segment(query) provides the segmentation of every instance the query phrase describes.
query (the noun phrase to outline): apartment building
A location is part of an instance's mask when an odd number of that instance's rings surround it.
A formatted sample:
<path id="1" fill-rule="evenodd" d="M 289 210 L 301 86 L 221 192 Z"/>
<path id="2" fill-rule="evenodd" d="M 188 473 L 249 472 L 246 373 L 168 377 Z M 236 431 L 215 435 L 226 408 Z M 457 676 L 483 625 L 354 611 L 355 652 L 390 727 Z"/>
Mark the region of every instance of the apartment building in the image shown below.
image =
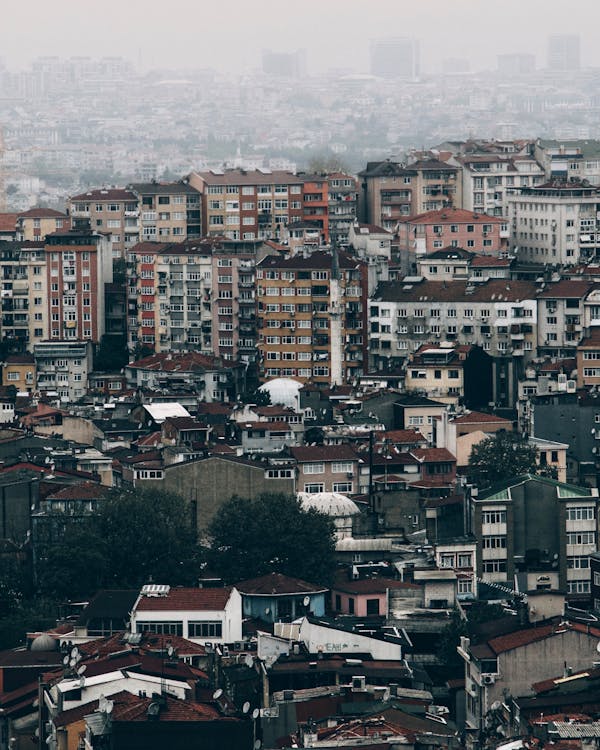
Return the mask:
<path id="1" fill-rule="evenodd" d="M 489 153 L 485 154 L 475 153 L 456 157 L 456 161 L 461 167 L 460 173 L 461 179 L 462 205 L 464 209 L 497 217 L 504 217 L 508 215 L 508 191 L 515 188 L 535 186 L 545 182 L 545 173 L 543 168 L 534 157 L 526 153 L 512 154 Z"/>
<path id="2" fill-rule="evenodd" d="M 586 308 L 586 299 L 596 286 L 593 282 L 580 279 L 563 279 L 563 280 L 545 285 L 539 292 L 537 296 L 538 309 L 537 313 L 538 327 L 538 354 L 554 357 L 575 357 L 576 348 L 583 334 Z M 589 306 L 589 311 L 595 315 L 595 306 Z"/>
<path id="3" fill-rule="evenodd" d="M 328 189 L 329 241 L 339 246 L 347 243 L 350 228 L 358 217 L 358 182 L 356 178 L 344 173 L 335 172 L 327 174 Z"/>
<path id="4" fill-rule="evenodd" d="M 36 389 L 36 376 L 35 361 L 32 353 L 24 353 L 22 354 L 8 355 L 2 365 L 2 387 L 13 385 L 20 393 L 26 392 L 30 393 Z"/>
<path id="5" fill-rule="evenodd" d="M 366 169 L 359 173 L 360 182 L 359 203 L 359 217 L 362 222 L 378 225 L 393 232 L 397 223 L 409 217 L 426 212 L 439 210 L 461 204 L 459 177 L 460 167 L 432 158 L 415 160 L 412 164 L 404 165 L 389 161 L 368 163 Z"/>
<path id="6" fill-rule="evenodd" d="M 206 354 L 215 354 L 226 360 L 255 361 L 257 337 L 256 320 L 255 265 L 257 243 L 241 243 L 219 240 L 176 243 L 142 242 L 128 252 L 128 343 L 131 350 L 137 345 L 158 351 L 197 350 Z"/>
<path id="7" fill-rule="evenodd" d="M 421 257 L 446 248 L 461 248 L 474 253 L 498 256 L 508 251 L 509 231 L 508 223 L 503 219 L 462 209 L 448 208 L 424 213 L 399 221 L 397 227 L 399 250 L 401 254 L 406 253 L 413 264 Z"/>
<path id="8" fill-rule="evenodd" d="M 572 597 L 590 595 L 590 574 L 589 555 L 597 550 L 598 528 L 598 490 L 565 484 L 549 479 L 530 475 L 511 479 L 499 486 L 470 497 L 468 509 L 468 531 L 481 541 L 477 551 L 477 573 L 484 582 L 501 583 L 512 588 L 515 574 L 523 574 L 520 591 L 534 590 L 539 587 L 565 591 Z"/>
<path id="9" fill-rule="evenodd" d="M 268 256 L 258 263 L 256 270 L 258 310 L 260 374 L 262 380 L 278 377 L 293 377 L 303 382 L 310 381 L 322 387 L 347 382 L 365 372 L 367 351 L 366 306 L 368 290 L 367 265 L 346 253 L 317 251 L 311 254 L 299 255 L 288 258 Z"/>
<path id="10" fill-rule="evenodd" d="M 224 171 L 191 172 L 188 183 L 202 194 L 202 222 L 206 236 L 223 236 L 235 240 L 247 240 L 279 238 L 287 225 L 302 220 L 304 215 L 303 198 L 303 179 L 290 172 L 264 169 L 250 171 L 236 169 Z"/>
<path id="11" fill-rule="evenodd" d="M 42 240 L 49 234 L 56 231 L 67 230 L 70 228 L 70 219 L 68 215 L 55 209 L 43 208 L 33 208 L 18 214 L 16 228 L 18 241 L 37 241 Z"/>
<path id="12" fill-rule="evenodd" d="M 537 339 L 537 308 L 535 283 L 523 281 L 490 280 L 482 283 L 473 284 L 466 281 L 454 281 L 442 282 L 416 279 L 401 285 L 395 282 L 382 282 L 370 301 L 369 318 L 371 335 L 370 352 L 376 369 L 398 366 L 413 352 L 429 341 L 447 341 L 465 344 L 479 344 L 485 352 L 495 357 L 509 355 L 527 360 L 534 356 Z"/>
<path id="13" fill-rule="evenodd" d="M 46 269 L 46 253 L 42 242 L 24 242 L 17 243 L 0 243 L 1 302 L 2 306 L 2 341 L 14 352 L 23 352 L 29 349 L 34 342 L 47 339 L 49 334 L 48 288 Z"/>
<path id="14" fill-rule="evenodd" d="M 444 343 L 425 344 L 412 354 L 406 365 L 404 386 L 408 393 L 417 393 L 445 404 L 456 405 L 460 402 L 471 408 L 480 408 L 489 404 L 493 396 L 492 379 L 492 365 L 491 358 L 477 346 Z"/>
<path id="15" fill-rule="evenodd" d="M 36 343 L 33 347 L 33 352 L 37 374 L 37 389 L 49 396 L 58 396 L 62 402 L 73 402 L 84 396 L 87 391 L 88 374 L 93 370 L 93 358 L 92 345 L 90 341 L 69 341 L 61 340 Z"/>
<path id="16" fill-rule="evenodd" d="M 577 181 L 586 180 L 596 186 L 600 185 L 600 140 L 590 139 L 583 140 L 579 139 L 537 139 L 534 145 L 535 158 L 539 161 L 549 179 L 556 178 L 566 180 L 573 179 Z"/>
<path id="17" fill-rule="evenodd" d="M 576 350 L 577 372 L 577 388 L 588 388 L 600 386 L 600 328 L 594 326 L 590 331 L 579 343 Z"/>
<path id="18" fill-rule="evenodd" d="M 47 237 L 45 246 L 47 298 L 45 311 L 49 319 L 49 339 L 99 342 L 105 331 L 105 285 L 112 282 L 113 274 L 111 245 L 107 237 L 88 230 L 56 232 Z"/>
<path id="19" fill-rule="evenodd" d="M 600 220 L 597 215 L 600 210 L 600 193 L 598 189 L 583 182 L 553 179 L 535 187 L 515 188 L 508 196 L 508 216 L 511 223 L 511 247 L 521 261 L 562 265 L 571 265 L 595 258 L 600 252 Z"/>
<path id="20" fill-rule="evenodd" d="M 110 239 L 113 259 L 124 258 L 126 250 L 139 242 L 140 227 L 139 223 L 140 209 L 137 195 L 130 190 L 115 187 L 90 190 L 70 197 L 67 202 L 68 212 L 75 227 L 80 228 L 88 227 L 95 232 L 110 234 Z"/>
<path id="21" fill-rule="evenodd" d="M 188 238 L 201 238 L 202 232 L 201 200 L 199 192 L 185 180 L 174 182 L 163 182 L 131 183 L 126 189 L 137 196 L 139 216 L 139 241 L 181 242 Z"/>
<path id="22" fill-rule="evenodd" d="M 303 215 L 302 220 L 313 223 L 320 228 L 321 245 L 329 243 L 329 183 L 326 175 L 313 174 L 313 175 L 300 173 L 298 176 L 302 179 L 303 185 L 302 197 Z"/>

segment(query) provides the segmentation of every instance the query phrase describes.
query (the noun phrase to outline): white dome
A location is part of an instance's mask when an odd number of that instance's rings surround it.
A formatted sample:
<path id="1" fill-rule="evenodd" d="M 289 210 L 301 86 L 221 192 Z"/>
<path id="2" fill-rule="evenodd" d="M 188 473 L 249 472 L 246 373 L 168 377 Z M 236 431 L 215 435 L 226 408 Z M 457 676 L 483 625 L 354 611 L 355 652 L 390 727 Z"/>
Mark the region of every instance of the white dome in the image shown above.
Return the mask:
<path id="1" fill-rule="evenodd" d="M 271 405 L 282 405 L 286 407 L 290 407 L 296 410 L 299 408 L 299 392 L 303 386 L 301 382 L 288 378 L 276 378 L 267 382 L 260 386 L 259 390 L 270 394 Z"/>
<path id="2" fill-rule="evenodd" d="M 331 517 L 338 518 L 348 517 L 361 513 L 355 502 L 346 496 L 336 492 L 306 493 L 300 492 L 297 496 L 303 508 L 306 510 L 313 508 Z"/>

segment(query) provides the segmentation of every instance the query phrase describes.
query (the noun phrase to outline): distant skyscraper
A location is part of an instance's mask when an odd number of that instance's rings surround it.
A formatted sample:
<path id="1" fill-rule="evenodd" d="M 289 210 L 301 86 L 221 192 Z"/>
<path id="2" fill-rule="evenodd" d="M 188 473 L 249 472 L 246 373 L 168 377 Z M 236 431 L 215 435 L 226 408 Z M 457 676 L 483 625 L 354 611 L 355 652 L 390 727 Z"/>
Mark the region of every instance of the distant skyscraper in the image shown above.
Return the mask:
<path id="1" fill-rule="evenodd" d="M 299 78 L 306 76 L 306 50 L 301 49 L 294 52 L 274 52 L 270 50 L 264 50 L 262 54 L 262 67 L 265 74 L 278 77 Z"/>
<path id="2" fill-rule="evenodd" d="M 370 65 L 372 75 L 388 78 L 404 78 L 415 79 L 420 75 L 419 42 L 413 38 L 407 37 L 390 37 L 370 41 Z"/>
<path id="3" fill-rule="evenodd" d="M 581 64 L 580 57 L 580 39 L 579 35 L 573 34 L 562 34 L 549 37 L 548 44 L 548 69 L 556 71 L 570 71 L 579 70 Z"/>
<path id="4" fill-rule="evenodd" d="M 535 71 L 535 56 L 531 54 L 515 53 L 517 54 L 502 54 L 497 56 L 497 67 L 499 73 L 507 76 L 528 74 Z"/>

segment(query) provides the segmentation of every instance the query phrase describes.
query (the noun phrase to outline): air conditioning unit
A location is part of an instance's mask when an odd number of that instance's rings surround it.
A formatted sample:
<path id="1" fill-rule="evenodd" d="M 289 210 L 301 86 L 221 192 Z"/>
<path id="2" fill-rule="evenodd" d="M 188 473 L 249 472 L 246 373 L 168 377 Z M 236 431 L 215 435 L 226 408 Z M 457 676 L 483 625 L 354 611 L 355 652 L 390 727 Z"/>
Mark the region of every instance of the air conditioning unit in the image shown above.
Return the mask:
<path id="1" fill-rule="evenodd" d="M 495 683 L 495 676 L 491 674 L 486 674 L 482 675 L 482 684 L 485 685 L 491 685 Z"/>
<path id="2" fill-rule="evenodd" d="M 366 691 L 366 676 L 352 676 L 352 691 Z"/>

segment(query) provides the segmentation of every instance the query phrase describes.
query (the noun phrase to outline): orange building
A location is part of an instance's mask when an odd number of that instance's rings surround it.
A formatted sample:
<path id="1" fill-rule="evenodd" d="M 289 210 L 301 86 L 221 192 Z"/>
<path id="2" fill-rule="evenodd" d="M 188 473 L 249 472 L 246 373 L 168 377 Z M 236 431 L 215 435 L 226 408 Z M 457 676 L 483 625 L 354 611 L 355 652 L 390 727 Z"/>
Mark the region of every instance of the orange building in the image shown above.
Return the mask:
<path id="1" fill-rule="evenodd" d="M 319 226 L 321 230 L 321 242 L 326 245 L 329 241 L 329 187 L 327 175 L 308 175 L 300 174 L 299 176 L 303 181 L 303 198 L 302 202 L 303 210 L 303 220 L 308 221 Z"/>

